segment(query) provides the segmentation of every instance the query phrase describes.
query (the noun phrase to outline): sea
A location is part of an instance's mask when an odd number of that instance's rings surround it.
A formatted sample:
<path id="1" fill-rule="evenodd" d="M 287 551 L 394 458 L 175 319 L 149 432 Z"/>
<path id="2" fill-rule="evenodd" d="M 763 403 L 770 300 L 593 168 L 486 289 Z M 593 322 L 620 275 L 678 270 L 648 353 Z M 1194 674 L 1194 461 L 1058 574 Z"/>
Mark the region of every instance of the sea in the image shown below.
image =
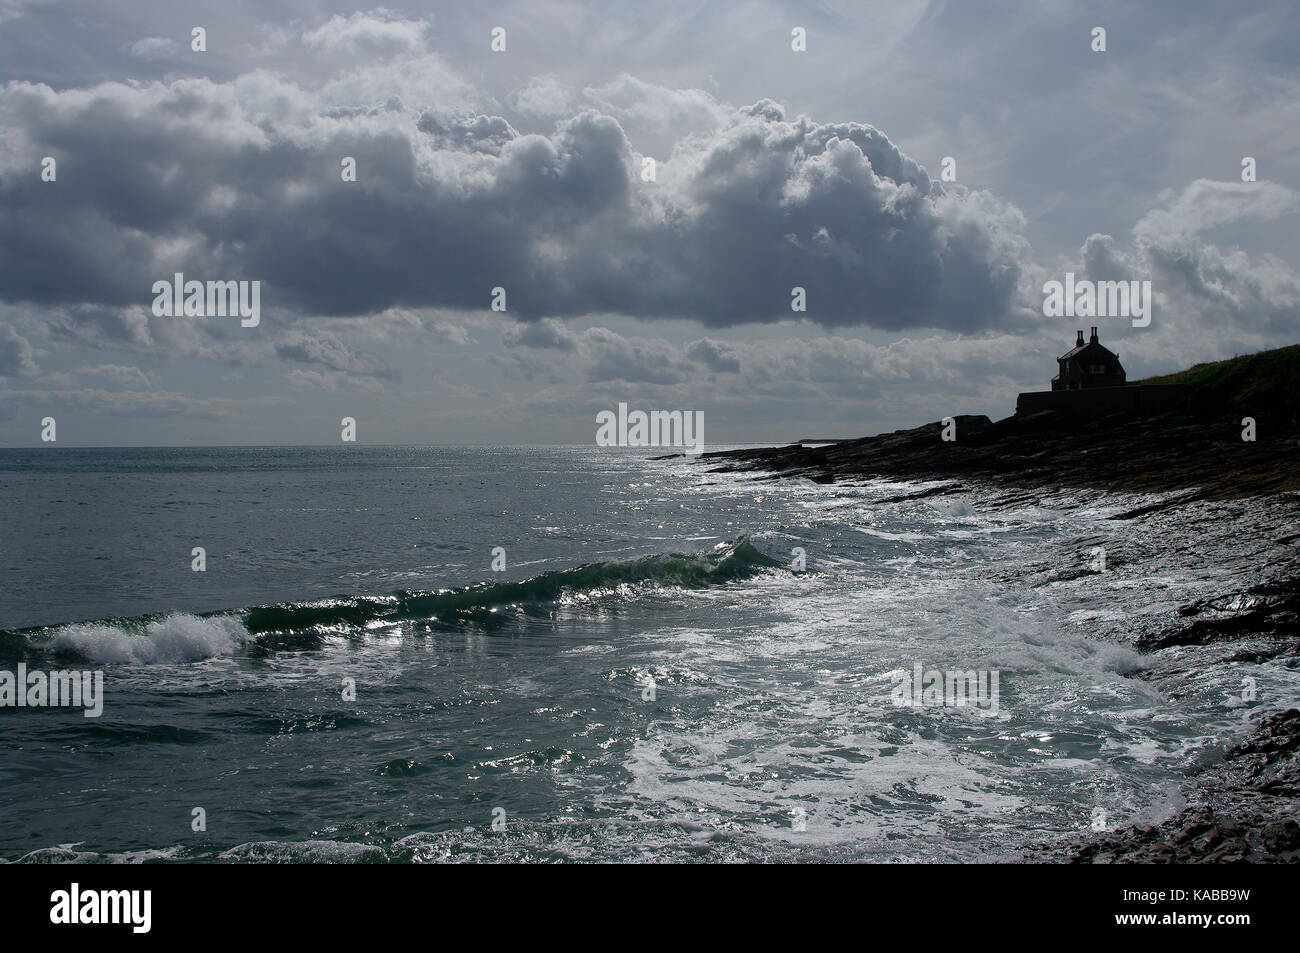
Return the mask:
<path id="1" fill-rule="evenodd" d="M 1270 713 L 1298 704 L 1300 673 L 1249 641 L 1138 652 L 1134 640 L 1179 626 L 1181 609 L 1201 599 L 1228 613 L 1295 554 L 1295 499 L 1211 501 L 1062 489 L 1029 492 L 948 481 L 865 480 L 830 483 L 723 469 L 716 458 L 598 447 L 338 447 L 0 450 L 0 671 L 102 675 L 102 708 L 0 704 L 0 860 L 7 862 L 945 862 L 1017 860 L 1039 846 L 1168 817 L 1185 806 L 1187 779 Z M 991 692 L 961 693 L 963 672 Z"/>

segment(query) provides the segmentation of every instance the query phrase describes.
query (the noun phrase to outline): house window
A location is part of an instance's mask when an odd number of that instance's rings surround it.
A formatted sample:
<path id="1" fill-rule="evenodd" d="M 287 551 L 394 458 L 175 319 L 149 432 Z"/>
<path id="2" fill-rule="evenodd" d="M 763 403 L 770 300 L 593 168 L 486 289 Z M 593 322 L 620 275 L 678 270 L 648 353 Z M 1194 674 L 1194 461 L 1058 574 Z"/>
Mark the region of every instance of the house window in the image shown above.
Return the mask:
<path id="1" fill-rule="evenodd" d="M 1090 374 L 1105 374 L 1106 370 L 1105 366 L 1101 364 L 1091 364 L 1088 369 Z"/>

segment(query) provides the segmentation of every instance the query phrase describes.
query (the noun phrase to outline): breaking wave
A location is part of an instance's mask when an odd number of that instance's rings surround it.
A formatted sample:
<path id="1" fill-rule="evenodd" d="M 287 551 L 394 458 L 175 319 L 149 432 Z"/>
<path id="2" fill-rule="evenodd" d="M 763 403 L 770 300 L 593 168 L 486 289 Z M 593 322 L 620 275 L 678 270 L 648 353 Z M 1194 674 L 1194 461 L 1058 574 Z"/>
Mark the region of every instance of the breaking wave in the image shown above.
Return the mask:
<path id="1" fill-rule="evenodd" d="M 699 554 L 658 554 L 620 562 L 598 562 L 546 573 L 518 582 L 488 583 L 431 591 L 407 590 L 384 596 L 351 596 L 304 602 L 293 602 L 199 614 L 178 613 L 77 623 L 0 633 L 0 654 L 32 651 L 75 656 L 93 663 L 175 664 L 231 654 L 252 642 L 338 631 L 362 631 L 376 625 L 412 620 L 440 623 L 489 622 L 503 609 L 544 610 L 567 598 L 620 592 L 622 587 L 699 589 L 738 581 L 784 565 L 761 552 L 744 536 Z"/>

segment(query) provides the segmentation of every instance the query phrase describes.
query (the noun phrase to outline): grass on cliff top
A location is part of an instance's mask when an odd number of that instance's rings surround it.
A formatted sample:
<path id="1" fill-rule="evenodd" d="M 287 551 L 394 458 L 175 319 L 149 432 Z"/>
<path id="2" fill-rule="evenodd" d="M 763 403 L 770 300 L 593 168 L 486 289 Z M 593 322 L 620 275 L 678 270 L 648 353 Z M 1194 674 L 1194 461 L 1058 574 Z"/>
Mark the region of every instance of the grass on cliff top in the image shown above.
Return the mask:
<path id="1" fill-rule="evenodd" d="M 1300 344 L 1220 361 L 1196 365 L 1184 371 L 1134 382 L 1142 384 L 1188 384 L 1194 388 L 1195 398 L 1223 407 L 1257 406 L 1264 405 L 1275 411 L 1300 404 Z"/>

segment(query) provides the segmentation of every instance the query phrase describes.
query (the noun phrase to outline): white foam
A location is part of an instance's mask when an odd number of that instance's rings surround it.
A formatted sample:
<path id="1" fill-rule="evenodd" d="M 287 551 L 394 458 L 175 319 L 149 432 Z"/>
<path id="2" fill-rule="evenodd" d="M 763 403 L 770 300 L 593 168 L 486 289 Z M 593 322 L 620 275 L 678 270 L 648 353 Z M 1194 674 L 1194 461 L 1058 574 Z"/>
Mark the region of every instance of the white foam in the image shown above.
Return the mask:
<path id="1" fill-rule="evenodd" d="M 976 516 L 976 512 L 969 499 L 964 496 L 952 498 L 943 498 L 927 501 L 931 509 L 941 518 L 953 519 L 964 518 L 972 518 Z"/>
<path id="2" fill-rule="evenodd" d="M 351 842 L 323 840 L 311 840 L 302 842 L 282 842 L 270 841 L 241 844 L 218 855 L 217 860 L 231 862 L 276 863 L 347 863 L 382 862 L 386 859 L 383 849 L 377 846 Z"/>
<path id="3" fill-rule="evenodd" d="M 147 623 L 143 634 L 132 633 L 119 626 L 94 623 L 69 625 L 56 630 L 48 644 L 52 650 L 73 652 L 94 663 L 166 664 L 195 661 L 231 653 L 253 638 L 237 618 L 229 616 L 202 617 L 178 613 Z"/>

